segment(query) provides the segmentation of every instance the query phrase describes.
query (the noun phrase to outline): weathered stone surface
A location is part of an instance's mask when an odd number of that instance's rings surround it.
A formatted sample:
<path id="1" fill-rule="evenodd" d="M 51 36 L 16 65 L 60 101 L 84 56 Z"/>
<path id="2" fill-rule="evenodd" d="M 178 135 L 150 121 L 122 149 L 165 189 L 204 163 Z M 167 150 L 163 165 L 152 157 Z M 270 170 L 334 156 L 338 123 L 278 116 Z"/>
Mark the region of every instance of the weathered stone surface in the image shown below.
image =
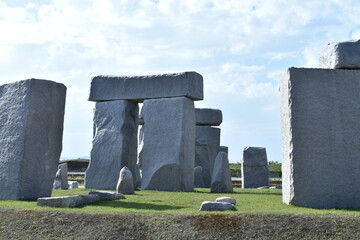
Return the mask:
<path id="1" fill-rule="evenodd" d="M 219 146 L 219 152 L 224 152 L 228 154 L 228 147 L 226 146 Z"/>
<path id="2" fill-rule="evenodd" d="M 351 41 L 341 42 L 336 43 L 332 43 L 328 44 L 324 50 L 320 53 L 319 62 L 320 68 L 341 69 L 360 69 L 360 40 L 355 40 Z"/>
<path id="3" fill-rule="evenodd" d="M 131 172 L 127 167 L 123 167 L 120 172 L 118 181 L 116 189 L 118 193 L 127 194 L 134 194 L 134 183 L 133 176 Z"/>
<path id="4" fill-rule="evenodd" d="M 256 188 L 270 185 L 269 184 L 269 175 L 267 157 L 265 148 L 257 147 L 246 147 L 243 152 L 243 161 L 241 169 L 242 177 L 242 188 Z"/>
<path id="5" fill-rule="evenodd" d="M 219 151 L 220 139 L 220 129 L 218 128 L 207 126 L 196 126 L 195 154 L 195 166 L 200 166 L 202 167 L 204 187 L 211 187 L 211 179 L 214 167 L 214 162 L 217 155 Z"/>
<path id="6" fill-rule="evenodd" d="M 138 118 L 138 104 L 124 100 L 117 100 L 119 101 L 97 102 L 94 113 L 94 130 L 93 147 L 91 151 L 91 160 L 85 176 L 85 187 L 88 188 L 108 190 L 116 190 L 116 186 L 121 168 L 127 166 L 134 175 L 137 158 L 137 140 Z"/>
<path id="7" fill-rule="evenodd" d="M 34 79 L 30 79 L 0 86 L 0 200 L 35 200 L 40 197 L 46 197 L 51 195 L 54 180 L 58 167 L 58 163 L 62 148 L 62 141 L 66 88 L 63 84 L 56 83 L 51 81 Z"/>
<path id="8" fill-rule="evenodd" d="M 202 108 L 196 108 L 195 111 L 196 121 L 196 125 L 213 126 L 219 126 L 222 122 L 222 111 L 218 109 Z"/>
<path id="9" fill-rule="evenodd" d="M 144 101 L 143 107 L 145 123 L 143 145 L 139 161 L 141 165 L 142 175 L 141 189 L 146 190 L 181 191 L 193 191 L 194 183 L 194 164 L 195 142 L 195 113 L 194 102 L 188 98 L 184 97 L 177 98 L 157 99 Z"/>
<path id="10" fill-rule="evenodd" d="M 205 186 L 204 187 L 203 174 L 202 167 L 200 166 L 196 166 L 194 169 L 194 187 L 197 188 L 204 188 Z"/>
<path id="11" fill-rule="evenodd" d="M 218 193 L 228 193 L 233 192 L 233 187 L 231 179 L 231 175 L 228 158 L 226 153 L 224 152 L 219 152 L 215 160 L 214 168 L 212 176 L 211 187 L 211 192 Z"/>
<path id="12" fill-rule="evenodd" d="M 203 201 L 199 210 L 202 211 L 223 211 L 232 210 L 236 210 L 233 204 L 225 202 L 218 202 L 204 201 L 204 203 Z"/>
<path id="13" fill-rule="evenodd" d="M 199 74 L 195 72 L 184 72 L 182 73 L 167 74 L 147 76 L 97 76 L 92 79 L 90 92 L 89 101 L 98 101 L 121 100 L 130 100 L 138 102 L 142 102 L 147 99 L 167 98 L 174 97 L 187 97 L 193 100 L 203 100 L 203 77 Z"/>
<path id="14" fill-rule="evenodd" d="M 67 189 L 69 188 L 68 181 L 68 170 L 67 163 L 63 163 L 58 166 L 58 171 L 57 171 L 53 186 L 54 189 Z"/>
<path id="15" fill-rule="evenodd" d="M 231 197 L 218 197 L 216 200 L 216 202 L 225 202 L 229 203 L 233 205 L 236 205 L 236 199 L 235 199 Z"/>
<path id="16" fill-rule="evenodd" d="M 74 188 L 78 188 L 79 186 L 78 187 L 78 182 L 76 181 L 68 181 L 68 184 L 70 189 Z"/>
<path id="17" fill-rule="evenodd" d="M 37 205 L 40 206 L 56 207 L 63 208 L 72 208 L 79 207 L 96 202 L 100 201 L 100 199 L 99 195 L 93 194 L 91 195 L 80 195 L 70 196 L 56 197 L 52 197 L 38 198 L 37 201 Z"/>
<path id="18" fill-rule="evenodd" d="M 360 208 L 360 180 L 359 176 L 360 170 L 360 94 L 360 70 L 338 70 L 290 68 L 283 74 L 280 85 L 281 99 L 282 139 L 282 155 L 283 159 L 282 170 L 283 203 L 316 208 Z"/>
<path id="19" fill-rule="evenodd" d="M 110 201 L 114 200 L 125 199 L 125 196 L 123 194 L 119 193 L 112 192 L 106 191 L 91 191 L 90 190 L 89 195 L 98 195 L 100 199 L 100 201 Z"/>

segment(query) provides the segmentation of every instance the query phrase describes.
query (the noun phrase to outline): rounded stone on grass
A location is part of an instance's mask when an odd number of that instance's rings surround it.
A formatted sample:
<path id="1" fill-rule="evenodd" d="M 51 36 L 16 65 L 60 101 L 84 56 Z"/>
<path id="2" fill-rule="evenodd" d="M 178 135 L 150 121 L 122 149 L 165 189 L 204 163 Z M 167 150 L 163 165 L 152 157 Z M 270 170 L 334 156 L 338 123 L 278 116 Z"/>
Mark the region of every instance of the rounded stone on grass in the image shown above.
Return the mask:
<path id="1" fill-rule="evenodd" d="M 231 197 L 220 197 L 216 199 L 216 202 L 224 202 L 229 203 L 235 205 L 236 205 L 236 199 L 235 199 Z"/>

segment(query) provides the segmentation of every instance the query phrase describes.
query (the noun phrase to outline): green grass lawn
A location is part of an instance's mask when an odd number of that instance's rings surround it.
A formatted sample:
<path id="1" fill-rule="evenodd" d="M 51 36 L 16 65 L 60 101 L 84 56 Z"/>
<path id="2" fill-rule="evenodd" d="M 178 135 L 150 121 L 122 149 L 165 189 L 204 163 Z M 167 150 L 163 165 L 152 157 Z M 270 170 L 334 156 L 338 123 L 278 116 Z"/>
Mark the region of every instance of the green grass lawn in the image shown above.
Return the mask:
<path id="1" fill-rule="evenodd" d="M 225 194 L 218 194 L 210 193 L 208 189 L 196 189 L 196 192 L 171 192 L 149 191 L 136 191 L 136 195 L 126 195 L 126 199 L 114 201 L 103 201 L 79 208 L 73 209 L 68 209 L 41 207 L 36 206 L 36 201 L 0 201 L 0 208 L 28 209 L 31 210 L 48 210 L 65 211 L 83 213 L 158 213 L 181 214 L 192 214 L 196 213 L 207 214 L 211 212 L 198 212 L 202 201 L 215 201 L 216 198 L 222 196 L 229 196 L 237 199 L 237 211 L 229 211 L 223 213 L 234 214 L 312 214 L 325 215 L 329 214 L 333 215 L 356 216 L 360 216 L 360 209 L 348 209 L 344 210 L 332 209 L 321 210 L 291 206 L 282 203 L 282 199 L 281 190 L 273 189 L 235 189 L 235 193 Z M 53 190 L 52 196 L 60 196 L 86 194 L 90 191 L 86 189 L 71 189 L 69 190 Z"/>

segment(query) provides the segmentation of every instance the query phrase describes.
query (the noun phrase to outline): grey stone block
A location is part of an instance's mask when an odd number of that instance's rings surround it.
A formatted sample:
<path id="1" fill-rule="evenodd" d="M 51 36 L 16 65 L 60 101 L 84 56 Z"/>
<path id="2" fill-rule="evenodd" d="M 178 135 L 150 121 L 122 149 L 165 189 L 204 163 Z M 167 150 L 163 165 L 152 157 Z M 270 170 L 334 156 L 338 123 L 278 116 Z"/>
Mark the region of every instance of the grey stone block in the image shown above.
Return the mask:
<path id="1" fill-rule="evenodd" d="M 66 88 L 63 84 L 56 83 L 51 81 L 34 79 L 30 79 L 0 86 L 0 200 L 35 200 L 40 197 L 46 197 L 51 195 L 54 180 L 58 167 L 58 163 L 62 148 L 62 141 Z"/>
<path id="2" fill-rule="evenodd" d="M 282 168 L 283 203 L 316 208 L 360 208 L 360 188 L 354 186 L 360 186 L 360 133 L 360 70 L 342 70 L 290 68 L 283 75 L 280 83 L 281 101 L 282 143 L 282 155 L 283 159 Z"/>
<path id="3" fill-rule="evenodd" d="M 195 142 L 195 113 L 194 102 L 188 98 L 184 97 L 177 98 L 157 99 L 144 101 L 143 109 L 145 122 L 143 145 L 139 161 L 141 165 L 142 175 L 141 189 L 146 190 L 181 191 L 193 191 L 194 185 L 194 164 Z"/>
<path id="4" fill-rule="evenodd" d="M 69 188 L 68 181 L 68 170 L 67 163 L 63 163 L 58 166 L 58 171 L 57 171 L 53 186 L 54 189 L 67 189 Z"/>
<path id="5" fill-rule="evenodd" d="M 199 210 L 202 211 L 223 211 L 232 210 L 236 210 L 233 204 L 225 202 L 218 202 L 204 201 L 204 203 L 203 201 Z"/>
<path id="6" fill-rule="evenodd" d="M 81 207 L 85 205 L 100 201 L 100 199 L 99 195 L 77 195 L 73 196 L 54 197 L 38 198 L 37 201 L 37 206 L 46 206 L 50 207 L 67 208 L 72 208 Z"/>
<path id="7" fill-rule="evenodd" d="M 79 186 L 78 187 L 78 182 L 76 181 L 68 181 L 68 184 L 70 189 L 74 188 L 78 188 Z"/>
<path id="8" fill-rule="evenodd" d="M 131 172 L 127 167 L 123 167 L 120 172 L 116 190 L 117 190 L 118 193 L 127 194 L 134 194 L 134 183 L 133 176 Z"/>
<path id="9" fill-rule="evenodd" d="M 205 187 L 203 179 L 203 174 L 202 167 L 200 166 L 196 166 L 194 169 L 194 187 L 197 188 L 203 188 Z"/>
<path id="10" fill-rule="evenodd" d="M 125 199 L 125 196 L 123 194 L 119 193 L 112 192 L 106 191 L 91 191 L 90 190 L 89 195 L 98 195 L 100 199 L 100 201 L 110 201 L 114 200 Z"/>
<path id="11" fill-rule="evenodd" d="M 228 154 L 228 147 L 226 146 L 220 146 L 219 148 L 219 152 L 224 152 Z"/>
<path id="12" fill-rule="evenodd" d="M 268 164 L 266 152 L 266 148 L 256 147 L 246 147 L 243 152 L 243 162 L 241 166 L 242 182 L 242 188 L 256 188 L 270 185 L 269 184 L 269 177 Z"/>
<path id="13" fill-rule="evenodd" d="M 195 72 L 184 72 L 182 73 L 167 74 L 147 76 L 97 76 L 92 79 L 90 92 L 89 101 L 98 101 L 121 100 L 130 100 L 138 102 L 142 102 L 147 99 L 167 98 L 178 97 L 187 97 L 193 100 L 203 100 L 203 77 L 199 74 Z"/>
<path id="14" fill-rule="evenodd" d="M 138 118 L 138 104 L 124 100 L 117 100 L 119 101 L 97 102 L 94 113 L 94 131 L 93 146 L 91 152 L 91 159 L 85 177 L 85 188 L 109 190 L 116 190 L 116 186 L 121 168 L 127 166 L 134 175 L 137 159 L 137 140 Z"/>
<path id="15" fill-rule="evenodd" d="M 360 40 L 352 40 L 354 41 L 349 41 L 336 43 L 332 43 L 328 44 L 324 50 L 320 53 L 319 62 L 320 68 L 341 69 L 360 69 Z"/>
<path id="16" fill-rule="evenodd" d="M 195 154 L 195 166 L 201 166 L 203 171 L 203 177 L 204 187 L 210 188 L 211 184 L 211 179 L 214 167 L 214 162 L 217 155 L 219 151 L 220 139 L 220 129 L 218 128 L 207 126 L 196 126 Z"/>
<path id="17" fill-rule="evenodd" d="M 222 111 L 218 109 L 202 108 L 197 108 L 195 109 L 196 119 L 196 125 L 213 126 L 219 126 L 222 122 Z"/>
<path id="18" fill-rule="evenodd" d="M 231 179 L 231 175 L 227 154 L 224 152 L 219 152 L 215 160 L 214 168 L 212 176 L 211 187 L 211 192 L 216 193 L 229 193 L 233 192 L 233 187 Z"/>
<path id="19" fill-rule="evenodd" d="M 136 164 L 135 169 L 134 185 L 135 188 L 141 188 L 141 175 L 140 168 L 138 164 Z"/>
<path id="20" fill-rule="evenodd" d="M 236 205 L 236 199 L 235 199 L 231 197 L 218 197 L 216 200 L 216 202 L 225 202 L 229 203 L 233 205 Z"/>

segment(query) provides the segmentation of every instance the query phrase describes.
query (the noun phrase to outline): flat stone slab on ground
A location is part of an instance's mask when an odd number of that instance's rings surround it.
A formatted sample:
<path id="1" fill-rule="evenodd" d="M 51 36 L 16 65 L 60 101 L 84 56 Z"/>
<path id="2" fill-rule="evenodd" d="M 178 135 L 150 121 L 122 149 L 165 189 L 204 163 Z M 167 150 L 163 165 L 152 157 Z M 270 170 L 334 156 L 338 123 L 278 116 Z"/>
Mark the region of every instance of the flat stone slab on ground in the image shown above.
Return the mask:
<path id="1" fill-rule="evenodd" d="M 234 205 L 236 205 L 236 199 L 235 199 L 231 197 L 218 197 L 216 200 L 216 202 L 225 202 L 230 203 Z"/>
<path id="2" fill-rule="evenodd" d="M 355 40 L 351 41 L 341 42 L 335 43 L 331 43 L 326 46 L 324 50 L 320 53 L 319 62 L 320 68 L 339 69 L 360 69 L 360 40 Z"/>
<path id="3" fill-rule="evenodd" d="M 35 200 L 40 197 L 47 197 L 51 195 L 54 180 L 57 170 L 62 147 L 63 124 L 64 116 L 66 89 L 65 85 L 51 81 L 35 79 L 30 79 L 0 86 L 0 196 L 0 200 Z"/>
<path id="4" fill-rule="evenodd" d="M 97 195 L 99 196 L 101 201 L 103 201 L 125 199 L 125 196 L 123 194 L 119 193 L 112 192 L 106 191 L 92 191 L 88 193 L 90 194 L 88 195 Z"/>
<path id="5" fill-rule="evenodd" d="M 92 195 L 82 195 L 70 196 L 54 197 L 38 198 L 37 201 L 37 205 L 40 206 L 56 207 L 63 208 L 74 208 L 79 207 L 96 202 L 100 201 L 100 199 L 99 195 L 95 194 L 90 194 Z"/>
<path id="6" fill-rule="evenodd" d="M 282 76 L 280 83 L 282 131 L 282 185 L 283 203 L 314 208 L 360 208 L 360 188 L 354 186 L 360 186 L 360 120 L 360 70 L 289 68 Z"/>
<path id="7" fill-rule="evenodd" d="M 203 201 L 199 210 L 200 211 L 223 211 L 232 210 L 236 210 L 233 204 L 225 202 L 218 202 L 204 201 L 204 203 Z"/>
<path id="8" fill-rule="evenodd" d="M 142 102 L 147 99 L 182 97 L 187 97 L 193 100 L 203 100 L 203 77 L 199 74 L 195 72 L 181 72 L 183 73 L 166 74 L 143 76 L 97 76 L 92 78 L 89 101 L 98 101 L 121 100 L 130 100 L 138 102 Z"/>
<path id="9" fill-rule="evenodd" d="M 195 111 L 196 121 L 196 125 L 213 126 L 219 126 L 222 122 L 223 121 L 222 116 L 222 111 L 218 109 L 204 108 L 196 108 Z"/>

